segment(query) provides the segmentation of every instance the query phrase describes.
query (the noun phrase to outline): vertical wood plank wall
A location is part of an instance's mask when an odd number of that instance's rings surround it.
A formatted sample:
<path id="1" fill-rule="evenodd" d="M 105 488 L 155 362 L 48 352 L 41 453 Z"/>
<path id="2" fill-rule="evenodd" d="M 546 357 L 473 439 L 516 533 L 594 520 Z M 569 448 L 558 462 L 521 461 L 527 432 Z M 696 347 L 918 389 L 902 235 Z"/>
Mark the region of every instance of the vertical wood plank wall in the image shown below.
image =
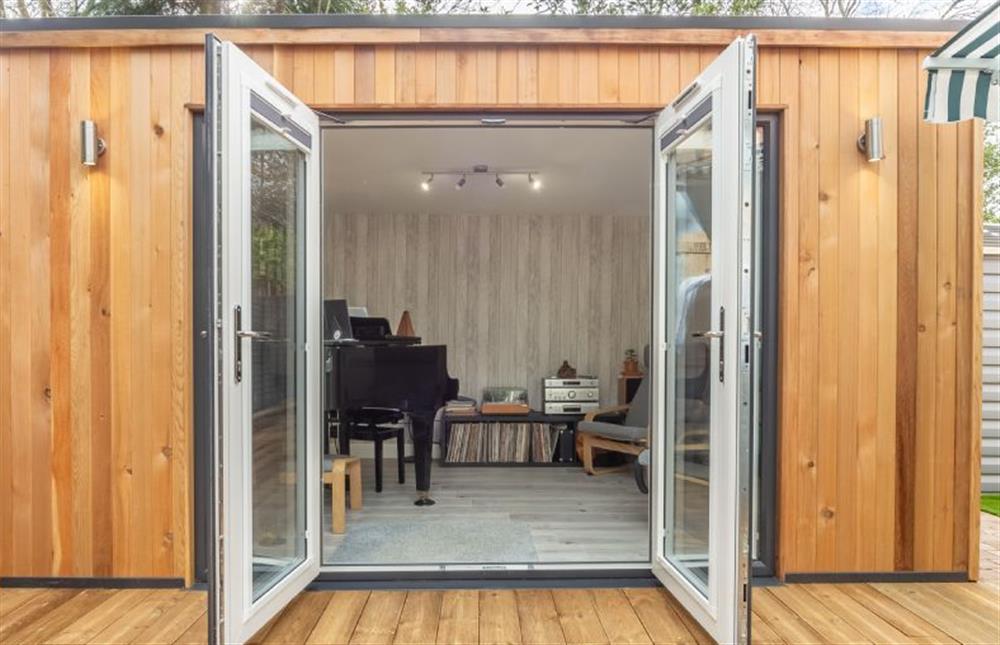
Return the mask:
<path id="1" fill-rule="evenodd" d="M 193 554 L 191 500 L 190 224 L 191 117 L 184 104 L 203 102 L 203 56 L 197 47 L 0 49 L 0 423 L 0 576 L 189 576 Z M 779 567 L 782 572 L 976 571 L 979 386 L 979 205 L 981 129 L 973 125 L 930 126 L 920 120 L 923 50 L 767 47 L 760 56 L 758 104 L 782 111 L 781 197 Z M 255 60 L 305 100 L 319 107 L 658 107 L 669 100 L 720 51 L 719 46 L 521 45 L 257 45 L 247 48 Z M 854 147 L 865 117 L 885 118 L 887 158 L 878 164 L 865 163 Z M 95 119 L 110 148 L 95 169 L 79 165 L 78 120 Z"/>
<path id="2" fill-rule="evenodd" d="M 403 309 L 410 310 L 417 333 L 425 343 L 447 345 L 449 374 L 460 381 L 462 394 L 479 398 L 486 386 L 511 385 L 526 387 L 532 406 L 542 407 L 542 378 L 554 374 L 562 361 L 567 359 L 584 374 L 598 376 L 603 407 L 617 405 L 617 379 L 626 349 L 642 352 L 650 337 L 649 266 L 649 218 L 633 215 L 569 215 L 504 213 L 491 215 L 404 213 L 335 213 L 336 204 L 329 204 L 325 214 L 324 279 L 325 297 L 339 297 L 367 306 L 373 314 L 385 315 L 394 327 Z"/>
<path id="3" fill-rule="evenodd" d="M 191 116 L 184 106 L 201 80 L 191 69 L 202 64 L 202 53 L 191 48 L 163 49 L 60 49 L 0 50 L 0 356 L 0 576 L 137 576 L 184 577 L 191 568 L 191 238 Z M 80 119 L 94 119 L 110 147 L 96 168 L 80 165 Z"/>

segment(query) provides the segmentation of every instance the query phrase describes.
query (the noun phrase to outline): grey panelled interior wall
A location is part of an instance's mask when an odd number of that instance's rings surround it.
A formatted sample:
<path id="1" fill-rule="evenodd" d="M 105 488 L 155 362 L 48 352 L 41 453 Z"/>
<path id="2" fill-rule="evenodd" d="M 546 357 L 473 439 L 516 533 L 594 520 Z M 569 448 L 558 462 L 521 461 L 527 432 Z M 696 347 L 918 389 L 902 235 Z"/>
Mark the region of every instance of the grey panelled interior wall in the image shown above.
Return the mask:
<path id="1" fill-rule="evenodd" d="M 986 225 L 984 232 L 983 287 L 983 313 L 982 380 L 983 394 L 981 468 L 982 492 L 1000 492 L 1000 225 Z"/>
<path id="2" fill-rule="evenodd" d="M 429 344 L 447 344 L 449 372 L 461 381 L 461 393 L 478 398 L 486 385 L 527 386 L 532 407 L 541 408 L 541 378 L 554 372 L 565 358 L 582 373 L 600 377 L 602 404 L 608 405 L 616 402 L 617 378 L 626 348 L 640 350 L 649 339 L 649 222 L 646 217 L 618 216 L 492 215 L 326 214 L 324 256 L 326 298 L 346 297 L 352 305 L 367 305 L 370 314 L 387 317 L 394 330 L 404 309 L 410 310 L 416 332 Z"/>

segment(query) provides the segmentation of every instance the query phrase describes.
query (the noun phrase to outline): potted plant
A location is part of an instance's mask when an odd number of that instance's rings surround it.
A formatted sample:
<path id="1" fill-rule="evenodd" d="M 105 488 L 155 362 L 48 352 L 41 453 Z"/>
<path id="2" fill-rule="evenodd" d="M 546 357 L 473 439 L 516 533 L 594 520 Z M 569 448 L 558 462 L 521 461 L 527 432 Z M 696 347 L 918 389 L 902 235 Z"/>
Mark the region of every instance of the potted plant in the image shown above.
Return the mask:
<path id="1" fill-rule="evenodd" d="M 638 361 L 636 349 L 627 349 L 625 353 L 625 359 L 622 368 L 622 376 L 636 376 L 641 375 Z"/>

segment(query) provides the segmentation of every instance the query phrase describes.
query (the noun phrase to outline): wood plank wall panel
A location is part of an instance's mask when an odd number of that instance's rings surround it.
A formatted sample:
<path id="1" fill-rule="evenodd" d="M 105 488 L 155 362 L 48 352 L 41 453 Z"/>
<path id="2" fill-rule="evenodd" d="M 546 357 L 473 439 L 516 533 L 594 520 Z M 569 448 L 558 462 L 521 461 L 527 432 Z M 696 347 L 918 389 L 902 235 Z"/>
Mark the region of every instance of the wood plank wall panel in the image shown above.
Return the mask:
<path id="1" fill-rule="evenodd" d="M 927 52 L 884 50 L 784 50 L 779 55 L 778 103 L 784 107 L 785 154 L 782 227 L 781 344 L 781 486 L 782 515 L 780 556 L 782 572 L 973 570 L 968 531 L 973 530 L 975 494 L 968 480 L 977 429 L 968 400 L 977 396 L 975 364 L 978 347 L 972 306 L 979 289 L 971 280 L 978 218 L 971 202 L 977 197 L 973 126 L 931 126 L 921 122 L 919 108 L 925 81 L 919 64 Z M 880 114 L 886 122 L 886 160 L 868 163 L 851 148 L 866 117 Z M 759 83 L 770 86 L 766 51 Z"/>
<path id="2" fill-rule="evenodd" d="M 13 471 L 12 396 L 8 393 L 12 390 L 11 373 L 11 288 L 11 180 L 10 143 L 0 146 L 0 492 L 0 520 L 8 524 L 12 519 L 13 497 Z M 0 126 L 5 133 L 9 133 L 10 114 L 11 110 L 10 89 L 11 56 L 9 51 L 0 50 Z M 13 553 L 12 530 L 0 530 L 0 562 L 11 562 Z"/>
<path id="3" fill-rule="evenodd" d="M 448 345 L 450 375 L 460 379 L 462 394 L 479 398 L 486 385 L 511 385 L 527 387 L 532 405 L 541 406 L 541 378 L 554 373 L 563 360 L 568 360 L 583 373 L 600 377 L 602 405 L 616 405 L 618 373 L 626 348 L 641 352 L 649 337 L 648 263 L 649 235 L 647 219 L 633 216 L 563 216 L 497 215 L 355 214 L 327 213 L 324 225 L 327 256 L 324 266 L 325 296 L 367 306 L 371 314 L 386 316 L 394 327 L 402 311 L 408 308 L 423 342 Z"/>
<path id="4" fill-rule="evenodd" d="M 190 569 L 190 262 L 190 114 L 183 106 L 191 100 L 191 48 L 93 50 L 79 49 L 3 51 L 0 55 L 4 133 L 0 227 L 2 274 L 0 292 L 0 384 L 0 443 L 4 461 L 0 510 L 0 576 L 127 576 L 186 577 Z M 93 118 L 110 147 L 95 169 L 80 165 L 79 120 Z"/>
<path id="5" fill-rule="evenodd" d="M 187 575 L 192 557 L 190 505 L 190 114 L 183 106 L 203 103 L 204 69 L 200 46 L 133 48 L 0 49 L 0 338 L 0 575 Z M 971 126 L 930 126 L 920 120 L 924 51 L 871 42 L 886 49 L 765 47 L 758 75 L 759 103 L 781 111 L 781 133 L 779 565 L 782 572 L 921 570 L 977 570 L 978 386 L 978 214 L 982 132 Z M 254 44 L 252 58 L 317 107 L 337 110 L 412 109 L 657 109 L 693 79 L 721 48 L 692 44 L 369 42 Z M 867 164 L 852 147 L 864 119 L 877 113 L 886 120 L 887 160 Z M 111 147 L 96 169 L 79 167 L 77 120 L 94 118 Z M 480 236 L 476 253 L 504 253 Z"/>

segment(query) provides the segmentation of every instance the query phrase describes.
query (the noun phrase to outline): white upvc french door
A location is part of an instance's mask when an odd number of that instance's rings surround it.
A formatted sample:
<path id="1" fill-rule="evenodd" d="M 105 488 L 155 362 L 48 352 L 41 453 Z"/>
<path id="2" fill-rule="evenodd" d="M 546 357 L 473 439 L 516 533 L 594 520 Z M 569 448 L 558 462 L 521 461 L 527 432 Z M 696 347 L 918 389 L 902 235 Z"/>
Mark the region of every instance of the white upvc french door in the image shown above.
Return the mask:
<path id="1" fill-rule="evenodd" d="M 697 621 L 720 643 L 744 642 L 749 638 L 750 441 L 753 369 L 752 293 L 754 223 L 755 39 L 751 36 L 736 40 L 658 116 L 655 134 L 654 245 L 653 398 L 652 417 L 653 511 L 652 532 L 654 573 Z"/>
<path id="2" fill-rule="evenodd" d="M 213 498 L 213 562 L 210 580 L 210 640 L 220 643 L 241 643 L 249 639 L 317 576 L 320 562 L 319 467 L 321 347 L 319 325 L 320 282 L 319 131 L 317 115 L 231 43 L 206 38 L 206 120 L 213 178 L 211 213 L 215 214 L 216 384 Z"/>

